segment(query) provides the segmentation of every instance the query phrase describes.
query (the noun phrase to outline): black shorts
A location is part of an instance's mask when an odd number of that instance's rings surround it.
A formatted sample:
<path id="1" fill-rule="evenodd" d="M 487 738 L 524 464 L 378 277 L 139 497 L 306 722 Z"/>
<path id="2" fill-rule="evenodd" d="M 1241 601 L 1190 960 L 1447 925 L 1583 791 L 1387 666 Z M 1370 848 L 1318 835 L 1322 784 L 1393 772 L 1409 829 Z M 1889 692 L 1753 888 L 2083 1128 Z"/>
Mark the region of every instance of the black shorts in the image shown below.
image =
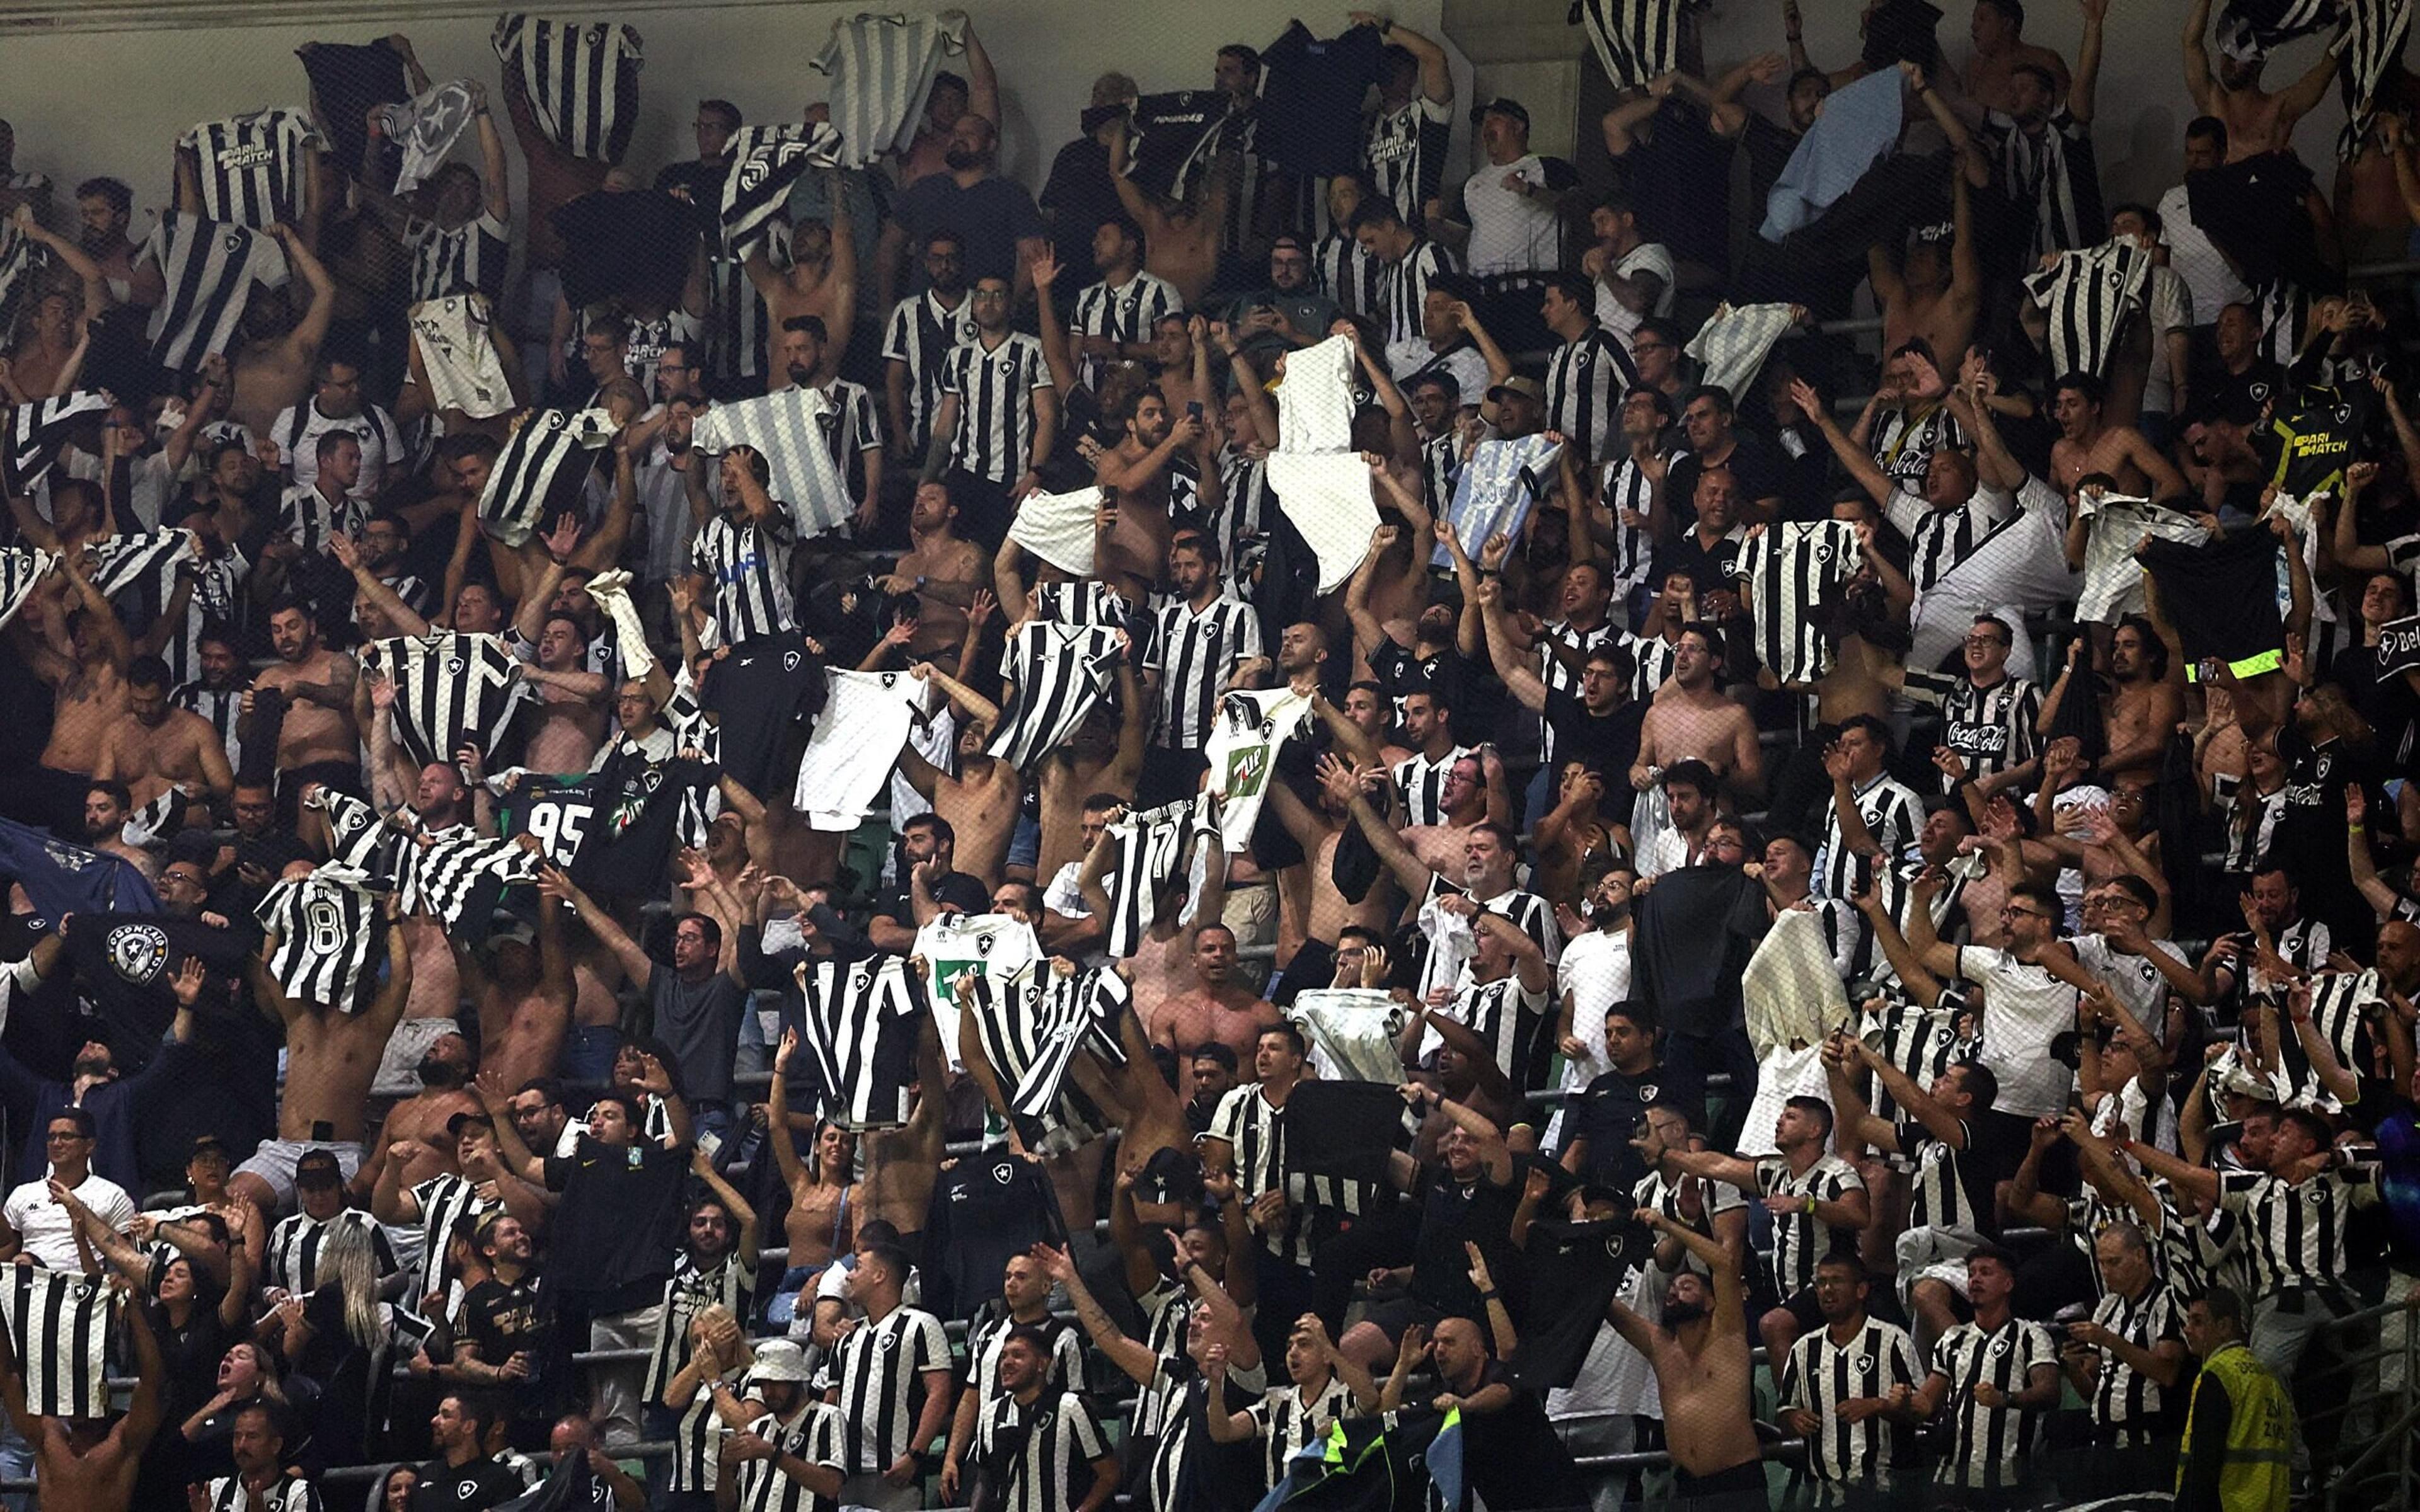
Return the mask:
<path id="1" fill-rule="evenodd" d="M 1443 1310 L 1407 1293 L 1388 1300 L 1370 1304 L 1365 1309 L 1361 1321 L 1380 1329 L 1391 1345 L 1399 1345 L 1407 1327 L 1416 1324 L 1432 1331 L 1446 1316 Z"/>

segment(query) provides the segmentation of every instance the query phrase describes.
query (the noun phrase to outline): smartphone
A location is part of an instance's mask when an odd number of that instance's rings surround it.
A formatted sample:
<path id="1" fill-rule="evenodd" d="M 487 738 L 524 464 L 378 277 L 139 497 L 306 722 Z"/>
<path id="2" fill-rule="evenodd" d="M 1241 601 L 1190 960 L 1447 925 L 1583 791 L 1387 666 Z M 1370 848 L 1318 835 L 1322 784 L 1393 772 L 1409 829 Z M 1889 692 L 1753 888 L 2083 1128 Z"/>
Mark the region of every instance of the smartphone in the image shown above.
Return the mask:
<path id="1" fill-rule="evenodd" d="M 1187 404 L 1187 409 L 1188 416 L 1198 423 L 1203 419 L 1204 411 L 1203 405 L 1198 401 L 1192 401 Z"/>

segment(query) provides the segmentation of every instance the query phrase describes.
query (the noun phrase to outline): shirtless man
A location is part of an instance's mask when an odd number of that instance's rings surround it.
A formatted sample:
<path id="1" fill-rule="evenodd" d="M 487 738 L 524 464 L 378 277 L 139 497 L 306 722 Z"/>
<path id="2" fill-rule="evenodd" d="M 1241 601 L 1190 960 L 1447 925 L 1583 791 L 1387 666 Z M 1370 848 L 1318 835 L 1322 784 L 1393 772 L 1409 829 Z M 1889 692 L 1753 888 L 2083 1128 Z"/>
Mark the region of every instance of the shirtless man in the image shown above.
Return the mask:
<path id="1" fill-rule="evenodd" d="M 1103 453 L 1098 462 L 1097 482 L 1105 491 L 1115 490 L 1115 519 L 1095 563 L 1094 576 L 1117 588 L 1132 603 L 1145 603 L 1168 559 L 1173 526 L 1171 517 L 1171 473 L 1177 457 L 1187 451 L 1202 452 L 1209 432 L 1190 412 L 1171 421 L 1166 398 L 1156 388 L 1144 388 L 1130 396 L 1122 418 L 1125 433 L 1116 446 Z M 1214 513 L 1218 504 L 1215 450 L 1199 458 L 1202 507 Z"/>
<path id="2" fill-rule="evenodd" d="M 2106 393 L 2099 379 L 2081 373 L 2062 376 L 2055 381 L 2051 412 L 2061 433 L 2052 449 L 2053 482 L 2071 495 L 2086 475 L 2101 472 L 2115 480 L 2118 492 L 2168 502 L 2187 491 L 2186 482 L 2165 456 L 2133 427 L 2104 424 L 2102 417 Z"/>
<path id="3" fill-rule="evenodd" d="M 18 653 L 54 694 L 53 726 L 35 773 L 19 775 L 33 790 L 15 809 L 41 824 L 80 825 L 85 788 L 100 764 L 110 734 L 130 702 L 124 673 L 132 654 L 131 643 L 112 607 L 89 580 L 79 550 L 70 550 L 57 558 L 66 591 L 56 594 L 46 586 L 32 595 L 23 625 L 9 632 Z M 92 492 L 89 485 L 62 483 L 54 493 L 84 498 Z"/>
<path id="4" fill-rule="evenodd" d="M 216 731 L 201 716 L 170 704 L 170 671 L 159 658 L 146 656 L 133 661 L 126 674 L 127 711 L 109 727 L 102 739 L 94 778 L 122 781 L 128 786 L 133 807 L 139 808 L 176 786 L 190 795 L 222 802 L 232 795 L 235 778 Z"/>
<path id="5" fill-rule="evenodd" d="M 422 1089 L 390 1108 L 380 1129 L 380 1148 L 366 1157 L 378 1167 L 363 1179 L 373 1181 L 387 1175 L 383 1167 L 397 1158 L 396 1151 L 404 1150 L 402 1168 L 392 1177 L 404 1193 L 441 1174 L 460 1174 L 457 1163 L 457 1141 L 447 1127 L 455 1115 L 466 1112 L 484 1116 L 484 1105 L 472 1088 L 472 1054 L 468 1041 L 458 1032 L 449 1032 L 430 1042 L 416 1070 Z"/>
<path id="6" fill-rule="evenodd" d="M 23 333 L 9 358 L 0 397 L 12 386 L 26 398 L 49 395 L 62 388 L 59 382 L 85 346 L 89 323 L 109 308 L 112 300 L 101 268 L 77 243 L 49 232 L 35 219 L 31 206 L 20 205 L 9 216 L 24 239 L 44 248 L 78 280 L 81 292 L 64 287 L 46 287 L 34 301 Z M 7 176 L 0 172 L 0 184 L 5 184 Z"/>
<path id="7" fill-rule="evenodd" d="M 145 1453 L 163 1422 L 165 1368 L 147 1306 L 135 1305 L 122 1309 L 133 1344 L 136 1378 L 129 1412 L 115 1422 L 35 1415 L 28 1411 L 22 1366 L 6 1330 L 0 1330 L 0 1402 L 11 1428 L 33 1447 L 36 1512 L 128 1512 Z"/>
<path id="8" fill-rule="evenodd" d="M 554 224 L 554 212 L 566 203 L 603 188 L 611 164 L 579 157 L 565 150 L 539 122 L 518 68 L 504 69 L 503 91 L 515 136 L 529 172 L 528 203 L 520 239 L 532 275 L 528 299 L 516 332 L 523 354 L 536 354 L 530 377 L 535 387 L 544 375 L 552 316 L 561 298 L 560 268 L 566 251 L 564 241 Z"/>
<path id="9" fill-rule="evenodd" d="M 917 1098 L 908 1122 L 895 1128 L 868 1132 L 863 1137 L 862 1207 L 866 1218 L 888 1221 L 912 1242 L 922 1233 L 944 1151 L 947 1107 L 947 1068 L 941 1053 L 938 1027 L 929 1013 L 922 1021 L 918 1052 Z"/>
<path id="10" fill-rule="evenodd" d="M 359 671 L 353 656 L 326 648 L 311 606 L 303 599 L 288 597 L 272 606 L 270 616 L 271 640 L 281 660 L 258 674 L 240 703 L 242 716 L 269 722 L 271 729 L 246 732 L 247 749 L 274 749 L 283 820 L 291 825 L 302 787 L 315 780 L 343 791 L 358 793 L 360 738 L 354 717 L 354 691 Z"/>
<path id="11" fill-rule="evenodd" d="M 1010 762 L 988 754 L 987 747 L 1001 717 L 999 707 L 926 661 L 913 665 L 910 674 L 940 687 L 967 718 L 957 735 L 957 772 L 954 776 L 932 764 L 910 746 L 903 749 L 899 772 L 955 831 L 955 857 L 965 863 L 962 870 L 990 890 L 1001 884 L 1024 791 L 1024 776 Z"/>
<path id="12" fill-rule="evenodd" d="M 278 943 L 272 933 L 250 959 L 254 1001 L 285 1026 L 286 1074 L 280 1102 L 278 1137 L 265 1142 L 229 1177 L 229 1195 L 252 1203 L 269 1222 L 292 1199 L 294 1165 L 308 1148 L 330 1148 L 349 1181 L 358 1176 L 365 1157 L 361 1142 L 367 1123 L 367 1094 L 384 1047 L 411 993 L 413 966 L 390 899 L 385 905 L 389 978 L 367 1008 L 355 1013 L 288 997 L 264 964 Z"/>
<path id="13" fill-rule="evenodd" d="M 1002 119 L 996 71 L 971 23 L 963 32 L 968 77 L 945 70 L 935 73 L 924 113 L 908 147 L 897 157 L 897 183 L 902 190 L 926 176 L 949 170 L 946 156 L 952 132 L 960 117 L 971 113 L 994 123 Z"/>
<path id="14" fill-rule="evenodd" d="M 2099 764 L 2103 786 L 2121 774 L 2133 773 L 2149 780 L 2158 778 L 2169 737 L 2185 718 L 2184 670 L 2148 621 L 2136 615 L 2122 619 L 2111 638 L 2108 668 L 2111 688 L 2102 706 L 2106 752 Z"/>
<path id="15" fill-rule="evenodd" d="M 1166 201 L 1146 193 L 1129 177 L 1130 124 L 1123 119 L 1109 126 L 1110 179 L 1125 212 L 1143 229 L 1145 239 L 1144 270 L 1176 287 L 1188 310 L 1199 306 L 1218 271 L 1219 233 L 1225 223 L 1230 176 L 1217 173 L 1204 174 L 1195 201 Z"/>
<path id="16" fill-rule="evenodd" d="M 766 305 L 768 329 L 778 332 L 787 319 L 809 315 L 822 320 L 827 334 L 821 363 L 810 381 L 820 385 L 833 377 L 852 336 L 857 310 L 858 261 L 855 237 L 838 168 L 825 170 L 825 201 L 830 208 L 830 220 L 804 219 L 794 224 L 790 266 L 785 271 L 772 267 L 762 240 L 743 264 L 746 274 Z M 768 374 L 768 382 L 786 387 L 783 373 Z"/>
<path id="17" fill-rule="evenodd" d="M 1064 864 L 1081 859 L 1082 810 L 1091 795 L 1107 793 L 1131 798 L 1142 765 L 1149 705 L 1130 657 L 1121 659 L 1118 666 L 1118 698 L 1113 709 L 1108 700 L 1095 706 L 1063 746 L 1044 755 L 1040 769 L 1042 841 L 1034 877 L 1055 878 Z"/>
<path id="18" fill-rule="evenodd" d="M 309 290 L 309 302 L 298 317 L 289 318 L 291 289 L 255 291 L 240 325 L 238 347 L 231 359 L 234 387 L 227 416 L 257 437 L 269 437 L 279 413 L 310 400 L 318 359 L 335 310 L 336 289 L 334 278 L 292 228 L 279 224 L 270 228 Z M 149 280 L 165 291 L 155 259 L 145 263 Z"/>
<path id="19" fill-rule="evenodd" d="M 1977 0 L 1969 32 L 1975 48 L 1963 75 L 1963 92 L 1968 99 L 1989 110 L 2014 114 L 2009 89 L 2015 68 L 2027 65 L 2047 70 L 2055 82 L 2055 95 L 2065 97 L 2071 82 L 2068 67 L 2056 51 L 2027 42 L 2023 38 L 2024 16 L 2022 7 L 2009 0 Z"/>
<path id="20" fill-rule="evenodd" d="M 1754 723 L 1743 707 L 1724 694 L 1714 679 L 1723 656 L 1718 631 L 1693 623 L 1681 631 L 1674 650 L 1673 671 L 1647 711 L 1640 729 L 1638 756 L 1629 774 L 1632 788 L 1644 793 L 1653 782 L 1655 771 L 1692 759 L 1705 762 L 1730 794 L 1745 800 L 1761 796 L 1762 781 L 1761 750 Z"/>
<path id="21" fill-rule="evenodd" d="M 1728 1512 L 1768 1505 L 1760 1445 L 1749 1417 L 1752 1374 L 1742 1276 L 1731 1248 L 1651 1206 L 1641 1206 L 1637 1215 L 1657 1232 L 1658 1260 L 1678 1271 L 1663 1296 L 1660 1321 L 1652 1321 L 1617 1298 L 1608 1305 L 1607 1319 L 1626 1343 L 1650 1361 L 1665 1408 L 1668 1452 L 1674 1463 L 1676 1497 L 1708 1512 Z M 1689 1258 L 1705 1268 L 1712 1279 L 1683 1266 Z"/>
<path id="22" fill-rule="evenodd" d="M 962 643 L 968 634 L 974 606 L 986 599 L 992 566 L 980 547 L 957 533 L 958 509 L 944 480 L 931 480 L 917 485 L 908 523 L 910 548 L 897 559 L 882 587 L 894 595 L 915 594 L 920 609 L 915 637 L 909 641 L 911 654 L 927 657 Z M 1002 549 L 1017 549 L 1005 542 Z"/>
<path id="23" fill-rule="evenodd" d="M 2327 88 L 2339 65 L 2340 54 L 2335 46 L 2323 47 L 2308 71 L 2287 89 L 2273 95 L 2260 88 L 2262 61 L 2242 61 L 2221 54 L 2214 74 L 2205 40 L 2210 25 L 2211 0 L 2192 0 L 2181 36 L 2187 88 L 2200 113 L 2222 120 L 2227 128 L 2227 162 L 2231 163 L 2267 153 L 2288 151 L 2295 125 L 2325 98 Z"/>
<path id="24" fill-rule="evenodd" d="M 1222 923 L 1212 919 L 1195 927 L 1189 960 L 1194 985 L 1149 1003 L 1139 996 L 1136 1005 L 1149 1027 L 1151 1042 L 1178 1052 L 1179 1098 L 1189 1098 L 1191 1091 L 1190 1053 L 1202 1043 L 1225 1043 L 1242 1058 L 1250 1057 L 1261 1032 L 1280 1021 L 1277 1010 L 1239 978 L 1234 933 Z M 1224 865 L 1223 852 L 1210 859 L 1213 866 Z"/>
<path id="25" fill-rule="evenodd" d="M 1955 363 L 1969 349 L 1979 311 L 1983 281 L 1972 222 L 1971 191 L 1964 174 L 1953 174 L 1953 233 L 1946 250 L 1940 240 L 1921 236 L 1907 246 L 1900 267 L 1894 269 L 1889 252 L 1881 242 L 1869 248 L 1868 268 L 1875 298 L 1883 307 L 1884 350 L 1895 352 L 1920 339 L 1941 363 Z"/>
<path id="26" fill-rule="evenodd" d="M 493 940 L 483 963 L 478 952 L 459 940 L 452 941 L 459 980 L 477 1015 L 480 1036 L 479 1064 L 483 1071 L 493 1072 L 505 1087 L 520 1087 L 531 1080 L 553 1073 L 569 1023 L 574 995 L 571 959 L 564 942 L 562 910 L 546 903 L 539 908 L 534 944 L 509 935 Z"/>

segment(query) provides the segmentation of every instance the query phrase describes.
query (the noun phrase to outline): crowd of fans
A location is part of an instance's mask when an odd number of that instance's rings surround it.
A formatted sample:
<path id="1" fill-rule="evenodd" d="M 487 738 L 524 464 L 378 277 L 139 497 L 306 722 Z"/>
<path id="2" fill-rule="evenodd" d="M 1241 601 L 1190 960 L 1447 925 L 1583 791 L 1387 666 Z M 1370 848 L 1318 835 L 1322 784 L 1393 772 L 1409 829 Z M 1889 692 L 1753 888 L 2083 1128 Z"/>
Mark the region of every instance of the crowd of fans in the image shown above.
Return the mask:
<path id="1" fill-rule="evenodd" d="M 2399 1246 L 2379 1146 L 2410 1149 L 2420 942 L 2415 477 L 2401 299 L 2345 290 L 2345 268 L 2405 241 L 2420 205 L 2399 62 L 2346 140 L 2332 206 L 2295 158 L 2294 130 L 2357 49 L 2272 92 L 2244 30 L 2186 7 L 2182 66 L 2198 105 L 2165 197 L 2104 208 L 2091 143 L 2108 0 L 2046 0 L 2072 56 L 2033 41 L 2020 0 L 1973 0 L 1970 53 L 1907 0 L 1869 5 L 1861 58 L 1810 59 L 1785 0 L 1766 56 L 1702 60 L 1688 6 L 1680 56 L 1604 116 L 1610 184 L 1534 153 L 1519 101 L 1459 100 L 1439 42 L 1360 11 L 1335 25 L 1380 48 L 1349 171 L 1311 177 L 1279 157 L 1253 46 L 1202 60 L 1218 123 L 1175 197 L 1133 170 L 1155 97 L 1104 75 L 1038 198 L 996 168 L 1003 85 L 970 29 L 902 149 L 797 179 L 769 248 L 722 256 L 717 217 L 743 112 L 701 100 L 694 158 L 646 177 L 563 150 L 515 73 L 469 90 L 464 152 L 407 193 L 317 147 L 297 216 L 264 230 L 292 270 L 191 362 L 44 428 L 177 286 L 120 181 L 50 184 L 0 123 L 0 205 L 30 254 L 9 300 L 7 746 L 6 1255 L 106 1279 L 120 1413 L 44 1411 L 82 1348 L 12 1282 L 0 1470 L 43 1508 L 493 1507 L 579 1464 L 582 1503 L 629 1508 L 1249 1508 L 1331 1434 L 1388 1456 L 1459 1435 L 1420 1474 L 1491 1508 L 2046 1504 L 2137 1490 L 2247 1510 L 2320 1492 L 2374 1420 L 2373 1344 Z M 1343 341 L 1375 526 L 1357 564 L 1275 486 L 1311 352 Z M 782 497 L 763 449 L 703 442 L 718 409 L 812 389 L 842 508 Z M 678 206 L 679 300 L 569 302 L 582 236 Z M 492 507 L 520 425 L 598 411 L 577 486 L 518 532 Z M 880 808 L 861 825 L 822 824 L 821 787 L 886 726 L 843 694 L 858 671 L 919 701 Z M 467 294 L 511 400 L 486 416 L 442 402 L 411 311 Z M 1853 110 L 1894 124 L 1804 231 L 1763 234 L 1814 138 Z M 360 887 L 365 831 L 429 859 L 486 839 L 517 872 L 461 909 L 432 883 Z M 2216 191 L 2300 172 L 2273 267 L 2248 268 Z M 1015 658 L 1034 619 L 1107 633 L 1105 696 L 1051 728 L 1083 667 Z M 1010 535 L 1019 513 L 1090 486 L 1087 575 Z M 1139 814 L 1251 787 L 1256 824 L 1193 823 L 1153 872 Z M 2083 252 L 2135 279 L 2079 349 L 2060 282 Z M 1236 709 L 1289 711 L 1268 769 L 1213 760 Z M 1022 997 L 937 954 L 975 939 L 1038 958 Z M 569 862 L 559 787 L 621 839 L 611 866 Z M 987 1032 L 1073 1041 L 1044 1098 Z M 1718 334 L 1753 310 L 1780 311 L 1744 366 Z M 110 567 L 176 532 L 174 563 L 129 585 Z M 1861 285 L 1881 316 L 1879 361 L 1842 324 Z M 508 727 L 474 729 L 488 674 L 515 689 Z M 196 214 L 208 163 L 186 148 L 174 209 Z M 1347 1113 L 1375 1164 L 1340 1175 Z M 1067 983 L 1107 1005 L 1069 1029 Z"/>

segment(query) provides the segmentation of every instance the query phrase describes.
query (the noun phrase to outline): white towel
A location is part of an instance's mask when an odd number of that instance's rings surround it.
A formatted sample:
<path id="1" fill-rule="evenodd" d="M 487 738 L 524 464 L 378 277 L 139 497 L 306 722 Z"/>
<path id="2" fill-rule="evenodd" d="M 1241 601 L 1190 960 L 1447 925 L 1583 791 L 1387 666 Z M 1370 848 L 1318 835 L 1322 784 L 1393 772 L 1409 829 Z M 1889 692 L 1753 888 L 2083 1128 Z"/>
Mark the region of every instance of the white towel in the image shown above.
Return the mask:
<path id="1" fill-rule="evenodd" d="M 1008 529 L 1009 537 L 1040 560 L 1078 578 L 1090 577 L 1094 565 L 1095 520 L 1102 496 L 1098 487 L 1088 487 L 1063 494 L 1032 493 L 1018 506 Z"/>
<path id="2" fill-rule="evenodd" d="M 1758 377 L 1773 346 L 1794 322 L 1794 307 L 1786 303 L 1768 303 L 1736 307 L 1725 302 L 1704 324 L 1685 347 L 1686 354 L 1705 364 L 1700 383 L 1724 388 L 1736 401 L 1744 397 L 1744 388 Z"/>
<path id="3" fill-rule="evenodd" d="M 1821 1062 L 1821 1045 L 1812 1045 L 1801 1050 L 1776 1048 L 1765 1052 L 1760 1059 L 1757 1091 L 1749 1105 L 1737 1142 L 1736 1154 L 1746 1160 L 1778 1152 L 1774 1137 L 1775 1129 L 1783 1107 L 1791 1097 L 1814 1097 L 1830 1103 L 1827 1078 Z"/>
<path id="4" fill-rule="evenodd" d="M 789 511 L 800 540 L 835 531 L 852 517 L 856 507 L 832 455 L 823 424 L 830 408 L 823 393 L 813 389 L 795 389 L 714 406 L 692 426 L 695 450 L 713 456 L 745 444 L 767 457 L 771 472 L 770 493 Z"/>
<path id="5" fill-rule="evenodd" d="M 500 358 L 489 333 L 493 316 L 484 294 L 469 293 L 419 302 L 410 309 L 408 319 L 420 354 L 433 409 L 459 410 L 472 419 L 484 419 L 511 412 L 517 406 Z"/>
<path id="6" fill-rule="evenodd" d="M 1349 452 L 1352 448 L 1352 424 L 1355 409 L 1351 382 L 1356 362 L 1351 340 L 1339 334 L 1286 356 L 1284 377 L 1276 389 L 1280 434 L 1276 450 L 1282 453 L 1318 453 Z"/>
<path id="7" fill-rule="evenodd" d="M 399 195 L 411 192 L 432 176 L 476 115 L 469 82 L 457 79 L 438 85 L 408 100 L 378 107 L 380 129 L 400 148 L 401 162 L 393 192 Z"/>
<path id="8" fill-rule="evenodd" d="M 1759 1055 L 1797 1044 L 1819 1045 L 1827 1035 L 1849 1021 L 1849 1004 L 1823 929 L 1815 914 L 1786 909 L 1780 913 L 1745 968 L 1742 984 L 1746 1031 Z"/>
<path id="9" fill-rule="evenodd" d="M 1367 555 L 1378 521 L 1368 468 L 1358 455 L 1349 453 L 1320 455 L 1272 454 L 1267 459 L 1266 475 L 1283 516 L 1296 528 L 1318 560 L 1320 594 L 1331 593 L 1350 579 Z"/>
<path id="10" fill-rule="evenodd" d="M 903 672 L 869 672 L 827 669 L 828 697 L 803 755 L 794 795 L 794 807 L 806 815 L 812 830 L 847 832 L 857 828 L 882 792 L 915 723 L 931 713 L 931 684 Z"/>

